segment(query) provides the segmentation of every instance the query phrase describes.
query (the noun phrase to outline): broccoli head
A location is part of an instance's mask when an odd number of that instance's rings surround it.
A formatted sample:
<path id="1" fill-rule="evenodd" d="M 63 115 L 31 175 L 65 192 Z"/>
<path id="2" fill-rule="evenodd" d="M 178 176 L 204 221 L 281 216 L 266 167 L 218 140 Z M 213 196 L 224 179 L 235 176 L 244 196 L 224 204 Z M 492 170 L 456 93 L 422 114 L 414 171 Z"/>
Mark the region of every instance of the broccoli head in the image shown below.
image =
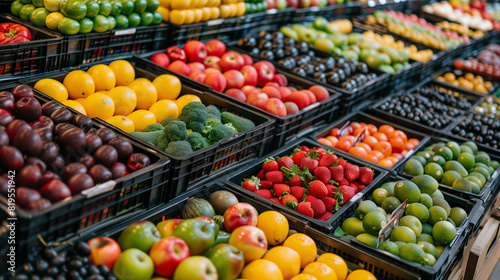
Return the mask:
<path id="1" fill-rule="evenodd" d="M 170 122 L 174 121 L 178 121 L 178 119 L 176 118 L 174 118 L 170 117 L 172 118 L 167 118 L 162 121 L 161 124 L 163 127 L 167 126 Z"/>
<path id="2" fill-rule="evenodd" d="M 224 125 L 220 125 L 210 130 L 210 131 L 208 135 L 208 140 L 212 143 L 216 142 L 224 138 L 234 134 L 232 130 L 228 127 Z"/>
<path id="3" fill-rule="evenodd" d="M 175 141 L 169 143 L 167 149 L 166 147 L 165 152 L 174 156 L 181 157 L 189 154 L 193 152 L 192 148 L 190 143 L 186 141 Z"/>
<path id="4" fill-rule="evenodd" d="M 149 132 L 131 132 L 130 135 L 135 137 L 150 144 L 154 146 L 157 146 L 158 138 L 164 134 L 163 131 L 151 131 Z"/>
<path id="5" fill-rule="evenodd" d="M 221 120 L 223 124 L 227 124 L 230 123 L 239 131 L 237 132 L 242 132 L 251 129 L 255 127 L 255 125 L 251 120 L 243 118 L 231 113 L 227 112 L 223 112 L 222 114 L 221 112 Z"/>
<path id="6" fill-rule="evenodd" d="M 159 131 L 163 130 L 163 126 L 161 124 L 157 123 L 154 123 L 149 125 L 145 128 L 144 132 Z"/>
<path id="7" fill-rule="evenodd" d="M 198 102 L 192 102 L 184 106 L 179 119 L 187 124 L 187 128 L 191 129 L 195 132 L 201 133 L 205 124 L 206 126 L 208 116 L 207 109 L 202 103 Z"/>
<path id="8" fill-rule="evenodd" d="M 169 141 L 165 134 L 163 134 L 157 138 L 157 143 L 156 147 L 161 150 L 165 150 L 167 147 L 169 143 Z"/>
<path id="9" fill-rule="evenodd" d="M 208 133 L 214 128 L 223 124 L 217 119 L 213 118 L 209 118 L 207 119 L 207 123 L 204 127 L 201 133 L 204 137 L 208 137 Z"/>
<path id="10" fill-rule="evenodd" d="M 214 118 L 220 120 L 221 118 L 221 114 L 219 110 L 216 106 L 212 105 L 208 105 L 210 106 L 207 106 L 208 118 Z"/>
<path id="11" fill-rule="evenodd" d="M 188 138 L 188 142 L 190 143 L 192 147 L 195 151 L 209 146 L 210 145 L 207 138 L 203 137 L 200 133 L 196 132 L 192 132 L 194 133 L 189 134 Z"/>
<path id="12" fill-rule="evenodd" d="M 173 141 L 186 140 L 188 136 L 188 132 L 186 128 L 186 124 L 184 122 L 176 120 L 171 122 L 166 126 L 164 127 L 163 131 L 167 139 L 171 142 Z"/>
<path id="13" fill-rule="evenodd" d="M 238 131 L 234 126 L 232 123 L 228 123 L 224 124 L 224 125 L 230 128 L 233 132 L 234 133 L 238 133 Z"/>

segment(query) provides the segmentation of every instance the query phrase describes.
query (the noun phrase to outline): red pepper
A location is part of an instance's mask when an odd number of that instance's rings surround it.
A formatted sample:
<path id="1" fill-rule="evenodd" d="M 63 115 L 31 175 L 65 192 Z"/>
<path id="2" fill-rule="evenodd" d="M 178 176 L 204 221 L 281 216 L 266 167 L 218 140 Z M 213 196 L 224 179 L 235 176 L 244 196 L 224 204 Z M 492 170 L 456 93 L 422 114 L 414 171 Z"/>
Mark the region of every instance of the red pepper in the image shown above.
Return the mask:
<path id="1" fill-rule="evenodd" d="M 20 24 L 12 23 L 6 22 L 8 23 L 0 23 L 0 45 L 18 43 L 31 41 L 31 34 L 29 29 Z"/>

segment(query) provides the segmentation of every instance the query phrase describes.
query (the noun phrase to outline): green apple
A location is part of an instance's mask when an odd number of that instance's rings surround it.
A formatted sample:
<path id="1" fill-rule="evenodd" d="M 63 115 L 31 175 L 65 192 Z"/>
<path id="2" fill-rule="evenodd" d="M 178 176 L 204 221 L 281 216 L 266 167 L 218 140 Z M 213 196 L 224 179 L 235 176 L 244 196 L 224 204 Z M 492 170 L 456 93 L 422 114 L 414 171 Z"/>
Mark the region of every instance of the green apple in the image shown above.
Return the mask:
<path id="1" fill-rule="evenodd" d="M 243 252 L 231 245 L 227 244 L 218 244 L 211 249 L 206 255 L 211 261 L 214 265 L 217 270 L 218 278 L 220 280 L 231 280 L 236 278 L 241 272 L 245 264 Z"/>
<path id="2" fill-rule="evenodd" d="M 152 260 L 147 254 L 140 250 L 135 248 L 131 248 L 124 251 L 117 260 L 114 265 L 113 269 L 113 273 L 118 279 L 123 280 L 149 279 L 153 276 L 154 270 L 154 265 Z"/>
<path id="3" fill-rule="evenodd" d="M 204 220 L 198 219 L 190 219 L 182 222 L 176 227 L 172 235 L 180 238 L 184 240 L 187 244 L 189 248 L 192 255 L 197 255 L 201 254 L 210 248 L 214 243 L 216 236 L 216 226 L 215 222 L 209 222 Z"/>
<path id="4" fill-rule="evenodd" d="M 162 238 L 170 237 L 177 226 L 177 225 L 183 221 L 183 219 L 171 219 L 160 222 L 156 225 L 158 226 L 156 226 Z"/>
<path id="5" fill-rule="evenodd" d="M 228 243 L 229 242 L 230 234 L 227 232 L 223 231 L 219 231 L 219 232 L 216 239 L 214 243 L 214 246 L 218 244 L 224 243 Z"/>
<path id="6" fill-rule="evenodd" d="M 150 248 L 158 241 L 161 239 L 160 233 L 156 227 L 152 222 L 148 221 L 138 221 L 129 225 L 121 234 L 118 240 L 120 246 L 123 251 L 130 248 L 136 248 L 146 253 L 149 253 Z"/>
<path id="7" fill-rule="evenodd" d="M 218 276 L 217 271 L 213 263 L 207 258 L 203 256 L 191 256 L 180 263 L 177 267 L 173 276 L 173 280 L 217 280 Z"/>

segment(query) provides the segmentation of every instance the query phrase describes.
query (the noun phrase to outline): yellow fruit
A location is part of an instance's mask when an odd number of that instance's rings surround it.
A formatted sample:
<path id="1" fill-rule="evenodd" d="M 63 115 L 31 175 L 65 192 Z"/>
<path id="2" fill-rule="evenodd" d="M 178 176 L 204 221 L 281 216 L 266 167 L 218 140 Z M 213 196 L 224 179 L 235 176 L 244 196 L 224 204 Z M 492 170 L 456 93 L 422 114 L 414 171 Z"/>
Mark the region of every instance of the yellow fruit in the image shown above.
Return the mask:
<path id="1" fill-rule="evenodd" d="M 122 130 L 127 133 L 130 133 L 135 131 L 135 126 L 133 121 L 129 118 L 125 116 L 121 115 L 117 115 L 112 117 L 105 121 L 112 125 Z"/>
<path id="2" fill-rule="evenodd" d="M 116 86 L 126 86 L 135 80 L 135 71 L 133 66 L 128 61 L 124 60 L 117 60 L 110 63 L 109 66 L 111 68 L 115 75 L 116 79 Z"/>
<path id="3" fill-rule="evenodd" d="M 201 9 L 197 8 L 198 9 L 194 9 L 194 23 L 198 23 L 202 20 L 203 16 L 203 11 Z"/>
<path id="4" fill-rule="evenodd" d="M 271 261 L 262 259 L 259 259 L 252 262 L 245 267 L 242 272 L 241 277 L 248 280 L 281 280 L 284 279 L 278 266 Z"/>
<path id="5" fill-rule="evenodd" d="M 127 86 L 135 92 L 137 99 L 136 109 L 142 109 L 147 110 L 157 101 L 158 97 L 157 92 L 155 87 L 148 79 L 144 78 L 137 78 L 130 84 Z"/>
<path id="6" fill-rule="evenodd" d="M 239 3 L 235 4 L 237 5 L 237 11 L 236 16 L 238 16 L 239 17 L 244 15 L 246 10 L 246 6 L 244 2 Z"/>
<path id="7" fill-rule="evenodd" d="M 59 22 L 64 18 L 64 15 L 59 12 L 52 12 L 46 17 L 45 21 L 46 27 L 52 30 L 57 30 Z"/>
<path id="8" fill-rule="evenodd" d="M 66 100 L 61 102 L 62 104 L 71 108 L 75 110 L 84 115 L 87 115 L 86 111 L 82 104 L 74 100 Z"/>
<path id="9" fill-rule="evenodd" d="M 198 8 L 202 8 L 207 6 L 209 5 L 207 5 L 209 1 L 207 0 L 199 0 L 198 3 Z"/>
<path id="10" fill-rule="evenodd" d="M 346 263 L 343 258 L 337 255 L 330 253 L 323 253 L 317 260 L 317 262 L 324 263 L 326 264 L 334 270 L 337 276 L 337 280 L 345 280 L 347 276 L 348 272 L 348 268 Z"/>
<path id="11" fill-rule="evenodd" d="M 300 257 L 297 252 L 290 248 L 282 246 L 276 246 L 268 251 L 264 256 L 263 259 L 269 260 L 278 266 L 283 276 L 283 280 L 289 280 L 300 272 Z M 267 213 L 266 211 L 262 214 Z"/>
<path id="12" fill-rule="evenodd" d="M 308 236 L 304 234 L 297 233 L 292 235 L 286 239 L 283 245 L 290 248 L 294 250 L 300 255 L 301 261 L 301 268 L 306 267 L 310 263 L 314 262 L 316 258 L 317 252 L 317 248 L 315 243 L 313 239 Z"/>
<path id="13" fill-rule="evenodd" d="M 299 274 L 295 276 L 290 280 L 317 280 L 317 278 L 311 275 L 307 274 Z"/>
<path id="14" fill-rule="evenodd" d="M 304 268 L 303 273 L 308 274 L 309 274 L 315 277 L 319 280 L 337 280 L 337 277 L 335 272 L 332 268 L 327 265 L 323 263 L 317 262 L 313 262 L 309 264 Z"/>
<path id="15" fill-rule="evenodd" d="M 106 120 L 110 118 L 114 115 L 115 107 L 113 100 L 107 95 L 102 93 L 94 93 L 89 96 L 84 100 L 82 101 L 82 105 L 83 105 L 89 117 L 93 118 L 97 117 L 103 119 L 101 120 Z"/>
<path id="16" fill-rule="evenodd" d="M 125 116 L 133 112 L 137 104 L 137 99 L 136 95 L 134 91 L 128 87 L 123 86 L 119 86 L 110 90 L 107 95 L 112 98 L 115 105 L 115 115 L 123 115 Z"/>
<path id="17" fill-rule="evenodd" d="M 63 84 L 66 88 L 71 99 L 85 98 L 89 96 L 95 92 L 95 84 L 92 78 L 88 73 L 81 70 L 74 70 L 66 75 L 63 81 Z"/>
<path id="18" fill-rule="evenodd" d="M 173 0 L 160 0 L 159 2 L 161 7 L 163 7 L 167 9 L 170 9 L 171 1 Z"/>
<path id="19" fill-rule="evenodd" d="M 171 10 L 169 17 L 170 17 L 170 23 L 178 25 L 181 25 L 185 23 L 186 19 L 186 10 Z"/>
<path id="20" fill-rule="evenodd" d="M 147 126 L 151 124 L 156 123 L 156 119 L 155 115 L 151 112 L 146 110 L 138 110 L 133 112 L 127 116 L 133 122 L 135 127 L 135 131 L 144 131 Z"/>
<path id="21" fill-rule="evenodd" d="M 222 5 L 219 7 L 220 11 L 220 17 L 223 18 L 229 18 L 231 13 L 231 7 L 228 5 Z"/>
<path id="22" fill-rule="evenodd" d="M 264 233 L 268 242 L 268 244 L 272 245 L 276 245 L 282 243 L 286 238 L 288 234 L 289 228 L 288 220 L 282 214 L 275 211 L 266 211 L 259 215 L 258 218 L 257 227 L 261 229 Z"/>
<path id="23" fill-rule="evenodd" d="M 357 269 L 359 270 L 355 270 L 348 275 L 347 280 L 375 280 L 377 279 L 373 274 L 368 271 L 361 269 Z"/>
<path id="24" fill-rule="evenodd" d="M 94 80 L 95 88 L 96 91 L 108 91 L 112 89 L 116 86 L 116 79 L 115 75 L 113 71 L 109 66 L 103 64 L 99 64 L 91 67 L 87 71 Z"/>
<path id="25" fill-rule="evenodd" d="M 193 23 L 195 18 L 195 14 L 193 9 L 187 9 L 189 10 L 185 10 L 186 16 L 186 18 L 184 24 L 191 24 Z"/>
<path id="26" fill-rule="evenodd" d="M 157 123 L 161 123 L 164 119 L 169 118 L 178 118 L 179 114 L 179 111 L 175 102 L 171 100 L 159 100 L 150 107 L 149 111 L 151 112 L 155 115 Z"/>
<path id="27" fill-rule="evenodd" d="M 176 76 L 167 74 L 163 74 L 155 78 L 152 83 L 155 87 L 157 91 L 158 97 L 159 100 L 163 99 L 176 100 L 178 97 L 182 89 L 182 85 L 180 80 Z"/>
<path id="28" fill-rule="evenodd" d="M 231 4 L 229 5 L 230 7 L 230 12 L 229 17 L 235 17 L 237 14 L 237 9 L 238 9 L 236 4 Z"/>
<path id="29" fill-rule="evenodd" d="M 170 4 L 171 10 L 182 10 L 190 8 L 192 1 L 193 0 L 171 0 Z"/>
<path id="30" fill-rule="evenodd" d="M 163 21 L 167 22 L 169 21 L 169 17 L 170 11 L 166 8 L 162 6 L 158 7 L 156 11 L 160 13 L 162 16 Z"/>
<path id="31" fill-rule="evenodd" d="M 211 9 L 208 7 L 203 7 L 202 10 L 203 14 L 202 19 L 203 22 L 210 20 L 211 14 Z"/>
<path id="32" fill-rule="evenodd" d="M 211 7 L 211 15 L 210 19 L 218 19 L 220 16 L 220 9 L 217 7 Z"/>
<path id="33" fill-rule="evenodd" d="M 184 106 L 191 102 L 202 102 L 200 98 L 199 97 L 195 95 L 187 94 L 188 95 L 184 95 L 177 99 L 176 102 L 179 111 L 179 115 L 181 113 Z"/>
<path id="34" fill-rule="evenodd" d="M 68 92 L 64 85 L 58 81 L 53 79 L 42 79 L 37 82 L 34 87 L 36 89 L 60 102 L 64 101 L 68 99 Z"/>

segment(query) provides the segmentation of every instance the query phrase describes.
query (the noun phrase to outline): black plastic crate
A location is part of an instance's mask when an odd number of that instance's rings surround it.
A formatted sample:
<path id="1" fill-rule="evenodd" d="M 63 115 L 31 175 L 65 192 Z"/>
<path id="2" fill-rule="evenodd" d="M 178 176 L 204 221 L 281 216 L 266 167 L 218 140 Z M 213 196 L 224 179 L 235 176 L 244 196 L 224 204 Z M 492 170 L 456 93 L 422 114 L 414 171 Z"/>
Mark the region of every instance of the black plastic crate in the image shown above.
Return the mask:
<path id="1" fill-rule="evenodd" d="M 489 81 L 492 83 L 492 87 L 489 91 L 485 93 L 481 93 L 474 90 L 464 88 L 464 87 L 454 85 L 448 82 L 441 81 L 437 78 L 444 75 L 446 73 L 450 72 L 454 74 L 457 78 L 465 76 L 468 73 L 473 73 L 468 71 L 455 69 L 454 67 L 450 66 L 436 72 L 432 75 L 432 79 L 435 83 L 443 85 L 447 87 L 456 91 L 461 90 L 459 91 L 471 93 L 469 94 L 474 95 L 479 97 L 483 97 L 489 94 L 493 94 L 499 86 L 499 84 L 496 80 L 491 77 L 484 76 L 480 74 L 474 74 L 474 76 L 482 76 L 484 81 Z"/>
<path id="2" fill-rule="evenodd" d="M 294 23 L 298 23 L 306 21 L 313 21 L 315 18 L 320 16 L 325 18 L 328 20 L 333 20 L 342 17 L 347 17 L 358 14 L 361 8 L 360 2 L 354 1 L 348 1 L 340 4 L 329 5 L 323 8 L 315 6 L 306 8 L 301 8 L 295 9 L 294 13 L 292 17 L 289 21 L 282 22 L 282 24 Z"/>
<path id="3" fill-rule="evenodd" d="M 289 7 L 280 10 L 276 9 L 266 10 L 266 11 L 250 14 L 245 15 L 244 24 L 240 33 L 237 39 L 245 36 L 251 32 L 259 32 L 263 30 L 278 29 L 285 23 L 289 22 L 293 17 L 295 9 Z"/>
<path id="4" fill-rule="evenodd" d="M 378 10 L 384 10 L 403 11 L 406 7 L 406 3 L 404 2 L 398 2 L 391 0 L 385 1 L 373 0 L 371 1 L 367 1 L 367 3 L 361 5 L 360 12 L 358 13 L 362 15 L 371 14 Z"/>
<path id="5" fill-rule="evenodd" d="M 18 78 L 51 71 L 60 70 L 62 66 L 62 38 L 51 31 L 37 27 L 27 22 L 24 22 L 17 18 L 10 16 L 0 14 L 0 23 L 7 22 L 11 22 L 21 24 L 29 29 L 32 37 L 30 42 L 16 43 L 12 44 L 0 45 L 0 80 L 4 81 L 17 79 Z M 5 11 L 10 10 L 10 4 L 9 4 Z M 0 5 L 9 2 L 4 0 Z"/>
<path id="6" fill-rule="evenodd" d="M 4 12 L 10 12 L 10 8 L 13 1 L 14 2 L 13 0 L 0 0 L 0 10 Z"/>
<path id="7" fill-rule="evenodd" d="M 323 137 L 330 135 L 330 131 L 334 128 L 341 128 L 347 121 L 351 122 L 363 122 L 368 124 L 372 124 L 378 127 L 384 124 L 390 125 L 396 129 L 405 132 L 409 139 L 414 138 L 418 139 L 420 142 L 414 149 L 410 151 L 405 155 L 394 165 L 390 168 L 385 167 L 375 163 L 370 162 L 364 159 L 351 155 L 351 156 L 364 163 L 364 165 L 373 165 L 379 168 L 383 169 L 394 170 L 400 166 L 405 160 L 413 155 L 417 150 L 421 148 L 426 139 L 426 135 L 409 129 L 405 127 L 394 123 L 394 124 L 362 112 L 353 112 L 332 123 L 324 127 L 315 134 L 311 135 L 312 139 L 316 140 Z M 329 147 L 336 152 L 346 152 L 333 147 Z"/>
<path id="8" fill-rule="evenodd" d="M 16 255 L 18 259 L 31 260 L 36 259 L 44 248 L 38 241 L 39 237 L 47 242 L 57 242 L 70 238 L 85 230 L 91 230 L 94 226 L 105 223 L 109 225 L 145 212 L 149 209 L 161 205 L 166 202 L 164 198 L 167 191 L 167 174 L 169 170 L 169 159 L 143 144 L 136 141 L 125 133 L 110 126 L 105 126 L 112 129 L 119 138 L 125 139 L 133 145 L 134 151 L 143 153 L 149 157 L 151 164 L 137 171 L 115 180 L 115 184 L 104 188 L 97 186 L 86 194 L 80 194 L 73 196 L 68 200 L 58 202 L 46 209 L 34 212 L 25 210 L 17 207 L 15 211 L 16 235 Z M 6 197 L 0 195 L 0 216 L 3 221 L 10 217 L 10 211 Z M 37 99 L 43 104 L 53 99 L 34 89 L 33 90 Z M 4 257 L 8 249 L 7 242 L 1 242 L 0 251 Z M 16 84 L 3 86 L 2 90 L 11 90 Z M 8 232 L 1 231 L 0 240 L 7 238 Z M 93 126 L 97 129 L 104 126 L 93 121 Z M 76 111 L 70 110 L 76 115 Z"/>
<path id="9" fill-rule="evenodd" d="M 262 165 L 266 158 L 278 156 L 290 155 L 297 146 L 305 146 L 310 148 L 317 147 L 329 148 L 308 138 L 302 138 L 289 143 L 284 147 L 252 162 L 240 165 L 232 171 L 230 175 L 222 179 L 229 186 L 236 191 L 244 193 L 260 203 L 269 204 L 272 208 L 281 213 L 285 213 L 302 221 L 308 225 L 321 231 L 327 233 L 331 232 L 346 219 L 354 214 L 355 206 L 359 203 L 360 198 L 365 194 L 373 191 L 375 185 L 386 177 L 388 172 L 380 168 L 372 167 L 374 171 L 374 178 L 371 184 L 367 185 L 362 191 L 357 194 L 346 204 L 329 219 L 327 221 L 323 221 L 306 216 L 294 210 L 270 201 L 270 200 L 256 194 L 241 187 L 241 184 L 244 178 L 249 178 L 256 175 L 261 170 Z M 364 167 L 364 163 L 348 154 L 336 151 L 335 154 L 340 157 L 344 158 L 347 162 L 359 165 Z"/>

